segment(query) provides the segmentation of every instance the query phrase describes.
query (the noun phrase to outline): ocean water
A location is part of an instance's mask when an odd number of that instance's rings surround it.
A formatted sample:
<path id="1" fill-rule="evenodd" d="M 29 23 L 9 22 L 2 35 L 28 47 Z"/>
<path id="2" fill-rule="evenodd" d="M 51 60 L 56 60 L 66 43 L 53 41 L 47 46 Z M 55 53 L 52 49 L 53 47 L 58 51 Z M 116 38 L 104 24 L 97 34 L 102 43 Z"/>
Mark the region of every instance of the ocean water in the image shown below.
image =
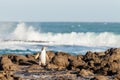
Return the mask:
<path id="1" fill-rule="evenodd" d="M 40 51 L 42 46 L 47 46 L 48 48 L 47 50 L 67 52 L 71 54 L 84 54 L 88 51 L 99 51 L 99 52 L 107 50 L 109 48 L 119 48 L 120 46 L 120 23 L 114 23 L 96 22 L 0 22 L 0 54 L 12 53 L 17 54 L 28 54 L 34 53 L 38 51 Z"/>

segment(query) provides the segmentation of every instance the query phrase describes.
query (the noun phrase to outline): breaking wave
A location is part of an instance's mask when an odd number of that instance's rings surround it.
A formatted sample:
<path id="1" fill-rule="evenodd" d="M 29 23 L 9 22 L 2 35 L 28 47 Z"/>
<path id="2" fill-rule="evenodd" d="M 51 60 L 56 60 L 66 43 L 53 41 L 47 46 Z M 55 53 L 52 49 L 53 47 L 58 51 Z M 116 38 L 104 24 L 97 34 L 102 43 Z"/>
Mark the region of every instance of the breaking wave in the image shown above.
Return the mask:
<path id="1" fill-rule="evenodd" d="M 41 32 L 34 28 L 34 26 L 26 26 L 25 23 L 19 23 L 16 27 L 13 28 L 15 29 L 11 28 L 13 29 L 9 34 L 9 36 L 8 40 L 18 40 L 19 43 L 19 41 L 32 42 L 38 42 L 36 43 L 42 42 L 46 42 L 47 45 L 73 45 L 88 46 L 105 46 L 116 47 L 120 47 L 120 36 L 119 34 L 115 34 L 110 32 L 100 32 L 102 33 L 89 32 L 83 33 L 85 32 L 80 32 L 76 33 L 78 32 L 64 33 L 55 33 L 49 32 L 45 33 Z M 4 42 L 4 38 L 0 36 L 0 40 L 3 40 Z"/>

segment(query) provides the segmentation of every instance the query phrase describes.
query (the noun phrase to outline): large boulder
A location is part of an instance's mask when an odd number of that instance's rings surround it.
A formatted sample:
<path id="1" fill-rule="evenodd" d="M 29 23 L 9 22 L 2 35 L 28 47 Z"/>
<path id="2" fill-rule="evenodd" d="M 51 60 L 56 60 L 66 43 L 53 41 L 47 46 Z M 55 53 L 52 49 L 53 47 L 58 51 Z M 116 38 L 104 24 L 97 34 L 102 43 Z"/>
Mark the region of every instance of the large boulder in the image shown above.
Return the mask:
<path id="1" fill-rule="evenodd" d="M 105 53 L 106 54 L 105 58 L 108 59 L 109 62 L 114 62 L 116 60 L 120 60 L 120 48 L 110 48 L 112 49 L 108 49 Z"/>
<path id="2" fill-rule="evenodd" d="M 100 64 L 100 70 L 102 70 L 102 72 L 105 72 L 105 76 L 107 71 L 107 75 L 113 75 L 119 72 L 120 70 L 120 48 L 110 48 L 112 49 L 107 49 L 109 50 L 105 51 L 105 53 L 104 57 L 100 60 L 102 60 Z"/>
<path id="3" fill-rule="evenodd" d="M 91 60 L 95 59 L 97 56 L 94 52 L 88 51 L 84 57 L 84 60 L 88 61 Z"/>
<path id="4" fill-rule="evenodd" d="M 53 64 L 59 67 L 63 68 L 67 68 L 69 64 L 68 58 L 69 56 L 69 54 L 60 52 L 58 52 L 57 55 L 54 56 L 51 62 Z"/>
<path id="5" fill-rule="evenodd" d="M 108 75 L 113 75 L 119 72 L 120 70 L 120 62 L 111 62 L 107 64 L 108 70 Z"/>
<path id="6" fill-rule="evenodd" d="M 98 54 L 98 52 L 94 52 L 88 51 L 84 57 L 83 59 L 86 63 L 86 68 L 92 70 L 94 71 L 92 72 L 94 72 L 101 68 L 102 56 L 104 56 L 104 53 L 99 52 Z"/>
<path id="7" fill-rule="evenodd" d="M 1 61 L 0 65 L 1 63 L 1 69 L 6 71 L 7 70 L 17 70 L 18 68 L 18 66 L 17 65 L 12 63 L 12 61 L 7 57 L 9 56 L 2 56 Z"/>
<path id="8" fill-rule="evenodd" d="M 80 68 L 80 69 L 84 67 L 85 66 L 85 62 L 82 60 L 82 56 L 78 55 L 79 56 L 74 56 L 74 59 L 70 59 L 70 63 L 69 68 L 70 66 L 72 70 L 73 69 Z"/>
<path id="9" fill-rule="evenodd" d="M 53 64 L 58 65 L 56 66 L 60 66 L 67 67 L 69 64 L 68 58 L 64 56 L 55 56 L 53 59 Z"/>

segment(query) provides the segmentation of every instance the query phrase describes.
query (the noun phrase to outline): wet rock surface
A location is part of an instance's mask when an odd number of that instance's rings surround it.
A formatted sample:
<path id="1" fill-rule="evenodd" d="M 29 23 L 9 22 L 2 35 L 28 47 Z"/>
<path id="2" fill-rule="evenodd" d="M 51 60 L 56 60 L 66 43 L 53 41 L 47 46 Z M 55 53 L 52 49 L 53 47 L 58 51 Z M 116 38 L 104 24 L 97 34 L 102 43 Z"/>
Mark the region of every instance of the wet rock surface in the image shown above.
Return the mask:
<path id="1" fill-rule="evenodd" d="M 47 51 L 48 58 L 47 63 L 47 65 L 43 67 L 37 64 L 39 59 L 35 59 L 35 54 L 20 55 L 10 54 L 2 55 L 0 58 L 0 80 L 120 80 L 120 48 L 112 48 L 110 49 L 109 49 L 104 52 L 93 52 L 89 51 L 84 55 L 77 55 L 75 56 L 68 53 L 62 52 L 57 52 L 55 53 L 51 51 Z"/>

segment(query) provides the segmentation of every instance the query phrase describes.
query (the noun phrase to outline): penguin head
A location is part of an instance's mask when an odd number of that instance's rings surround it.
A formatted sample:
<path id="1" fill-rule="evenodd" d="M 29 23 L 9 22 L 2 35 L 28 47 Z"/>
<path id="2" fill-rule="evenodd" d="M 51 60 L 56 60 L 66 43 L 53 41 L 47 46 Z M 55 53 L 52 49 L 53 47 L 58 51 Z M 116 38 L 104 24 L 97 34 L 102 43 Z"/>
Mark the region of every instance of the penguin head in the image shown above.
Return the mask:
<path id="1" fill-rule="evenodd" d="M 47 48 L 47 46 L 44 46 L 44 48 L 43 46 L 41 50 L 46 50 Z"/>

